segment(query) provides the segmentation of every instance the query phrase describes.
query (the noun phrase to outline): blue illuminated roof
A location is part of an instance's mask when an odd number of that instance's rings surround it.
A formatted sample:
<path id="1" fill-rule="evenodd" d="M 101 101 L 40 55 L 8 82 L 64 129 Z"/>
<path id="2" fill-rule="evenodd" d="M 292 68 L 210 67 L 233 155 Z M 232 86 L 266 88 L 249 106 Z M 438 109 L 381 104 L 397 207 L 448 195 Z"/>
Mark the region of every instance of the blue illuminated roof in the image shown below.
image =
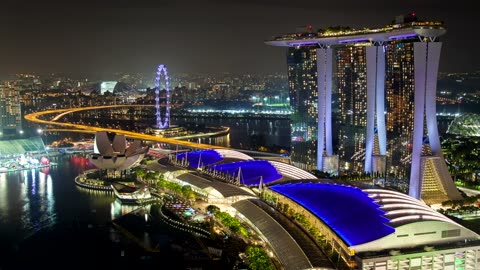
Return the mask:
<path id="1" fill-rule="evenodd" d="M 218 162 L 223 160 L 223 158 L 219 153 L 214 150 L 203 150 L 199 151 L 195 151 L 187 152 L 180 153 L 176 155 L 177 159 L 178 160 L 182 160 L 186 158 L 189 163 L 189 166 L 195 168 L 199 168 L 199 167 L 211 165 Z"/>
<path id="2" fill-rule="evenodd" d="M 282 178 L 282 175 L 278 173 L 276 169 L 272 164 L 265 160 L 250 160 L 246 161 L 242 161 L 223 164 L 215 165 L 211 167 L 216 170 L 230 175 L 237 179 L 239 172 L 241 172 L 240 177 L 240 183 L 249 186 L 254 186 L 259 185 L 261 177 L 263 179 L 263 183 L 265 184 Z"/>
<path id="3" fill-rule="evenodd" d="M 310 211 L 318 217 L 334 231 L 350 246 L 366 243 L 381 238 L 394 232 L 395 229 L 387 225 L 389 219 L 384 216 L 385 212 L 380 209 L 378 204 L 364 192 L 360 189 L 355 187 L 331 184 L 317 183 L 292 183 L 288 184 L 279 184 L 271 186 L 269 188 L 295 201 Z"/>

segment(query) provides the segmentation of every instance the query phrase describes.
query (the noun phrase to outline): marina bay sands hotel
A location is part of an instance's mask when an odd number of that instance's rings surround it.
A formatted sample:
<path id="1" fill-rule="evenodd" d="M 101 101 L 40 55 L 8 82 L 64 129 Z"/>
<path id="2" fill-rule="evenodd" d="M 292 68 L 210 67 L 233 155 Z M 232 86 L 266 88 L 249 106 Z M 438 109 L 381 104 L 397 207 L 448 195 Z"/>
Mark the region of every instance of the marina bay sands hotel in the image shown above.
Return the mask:
<path id="1" fill-rule="evenodd" d="M 292 109 L 291 158 L 294 165 L 307 170 L 316 169 L 333 174 L 350 173 L 367 173 L 385 178 L 387 183 L 402 189 L 414 198 L 423 199 L 428 205 L 461 198 L 447 169 L 441 148 L 436 116 L 436 89 L 438 68 L 442 44 L 438 38 L 447 32 L 443 22 L 421 21 L 413 14 L 397 16 L 391 24 L 381 28 L 356 30 L 345 27 L 336 27 L 315 31 L 310 26 L 303 32 L 284 35 L 264 42 L 268 45 L 287 47 L 287 59 L 290 100 Z"/>

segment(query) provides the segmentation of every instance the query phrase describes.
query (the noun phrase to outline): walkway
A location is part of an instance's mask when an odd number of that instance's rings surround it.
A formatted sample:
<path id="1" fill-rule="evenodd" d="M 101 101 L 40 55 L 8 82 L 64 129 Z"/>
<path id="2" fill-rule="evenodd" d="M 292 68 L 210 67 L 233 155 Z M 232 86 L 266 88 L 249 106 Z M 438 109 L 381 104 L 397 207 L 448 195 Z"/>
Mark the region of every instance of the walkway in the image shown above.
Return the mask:
<path id="1" fill-rule="evenodd" d="M 287 270 L 292 269 L 306 269 L 316 267 L 320 267 L 324 269 L 335 269 L 333 265 L 314 242 L 302 229 L 297 226 L 290 220 L 282 214 L 277 211 L 272 211 L 272 208 L 258 199 L 245 200 L 240 201 L 232 205 L 260 230 L 261 233 L 273 248 L 277 256 Z"/>
<path id="2" fill-rule="evenodd" d="M 315 267 L 319 267 L 323 269 L 335 269 L 333 264 L 311 237 L 301 228 L 297 225 L 290 219 L 280 212 L 275 210 L 269 205 L 259 199 L 254 200 L 249 200 L 256 205 L 273 218 L 292 236 L 295 241 L 301 248 L 310 261 L 311 264 Z"/>
<path id="3" fill-rule="evenodd" d="M 184 181 L 201 188 L 213 187 L 217 190 L 221 190 L 224 197 L 227 198 L 234 195 L 242 195 L 250 199 L 241 200 L 231 205 L 258 229 L 263 237 L 270 245 L 286 270 L 294 270 L 307 269 L 315 267 L 320 267 L 323 269 L 335 269 L 330 261 L 311 238 L 299 227 L 288 218 L 277 211 L 273 211 L 270 206 L 256 197 L 237 186 L 223 182 L 208 180 L 209 177 L 201 174 L 190 173 L 184 169 L 185 173 L 176 176 Z M 168 164 L 161 164 L 154 162 L 147 165 L 147 169 L 165 172 L 171 170 L 177 170 L 179 169 Z M 194 206 L 199 208 L 199 205 Z"/>
<path id="4" fill-rule="evenodd" d="M 464 192 L 469 196 L 473 196 L 480 195 L 480 191 L 478 190 L 467 188 L 457 186 L 458 189 Z"/>

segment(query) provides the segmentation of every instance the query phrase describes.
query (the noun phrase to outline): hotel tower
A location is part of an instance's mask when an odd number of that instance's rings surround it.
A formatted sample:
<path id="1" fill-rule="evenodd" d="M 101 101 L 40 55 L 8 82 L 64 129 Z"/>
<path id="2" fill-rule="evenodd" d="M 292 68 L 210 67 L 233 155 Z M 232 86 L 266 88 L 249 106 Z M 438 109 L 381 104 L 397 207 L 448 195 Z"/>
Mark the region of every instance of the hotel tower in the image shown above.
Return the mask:
<path id="1" fill-rule="evenodd" d="M 414 13 L 403 16 L 397 16 L 392 24 L 380 28 L 355 30 L 347 27 L 336 27 L 314 31 L 309 27 L 305 32 L 284 35 L 265 42 L 269 45 L 287 47 L 287 59 L 290 100 L 292 109 L 291 158 L 294 165 L 309 170 L 316 169 L 333 174 L 345 173 L 370 174 L 386 180 L 387 184 L 402 189 L 414 198 L 421 199 L 430 204 L 461 198 L 447 169 L 441 149 L 436 118 L 436 86 L 441 46 L 439 37 L 447 32 L 443 22 L 419 21 Z"/>

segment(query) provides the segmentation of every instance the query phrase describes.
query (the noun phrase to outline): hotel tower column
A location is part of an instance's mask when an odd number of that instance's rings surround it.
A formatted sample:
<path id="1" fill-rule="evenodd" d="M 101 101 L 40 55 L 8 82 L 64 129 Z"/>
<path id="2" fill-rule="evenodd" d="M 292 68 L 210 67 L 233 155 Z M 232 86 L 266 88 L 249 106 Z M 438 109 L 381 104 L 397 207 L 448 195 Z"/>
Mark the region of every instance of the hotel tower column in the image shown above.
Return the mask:
<path id="1" fill-rule="evenodd" d="M 334 175 L 338 174 L 338 157 L 333 155 L 332 140 L 332 79 L 332 48 L 323 44 L 319 44 L 319 48 L 317 50 L 317 69 L 318 91 L 318 134 L 317 139 L 317 169 Z"/>
<path id="2" fill-rule="evenodd" d="M 366 47 L 367 81 L 367 116 L 365 160 L 365 167 L 364 171 L 367 173 L 374 173 L 376 172 L 385 173 L 386 167 L 386 136 L 385 113 L 385 52 L 381 41 L 379 45 L 375 44 Z M 375 136 L 377 136 L 378 142 L 378 147 L 377 151 L 374 151 Z"/>
<path id="3" fill-rule="evenodd" d="M 456 200 L 462 197 L 456 188 L 446 165 L 441 149 L 436 116 L 436 96 L 437 76 L 442 42 L 435 42 L 431 39 L 423 38 L 423 42 L 414 42 L 414 69 L 415 67 L 414 79 L 415 94 L 414 101 L 414 125 L 413 138 L 412 159 L 409 191 L 409 195 L 418 199 L 427 199 L 424 197 L 441 196 L 446 196 L 446 198 L 438 198 L 439 201 L 449 199 Z M 435 201 L 436 198 L 430 198 L 429 201 Z M 429 152 L 424 150 L 429 148 Z"/>

